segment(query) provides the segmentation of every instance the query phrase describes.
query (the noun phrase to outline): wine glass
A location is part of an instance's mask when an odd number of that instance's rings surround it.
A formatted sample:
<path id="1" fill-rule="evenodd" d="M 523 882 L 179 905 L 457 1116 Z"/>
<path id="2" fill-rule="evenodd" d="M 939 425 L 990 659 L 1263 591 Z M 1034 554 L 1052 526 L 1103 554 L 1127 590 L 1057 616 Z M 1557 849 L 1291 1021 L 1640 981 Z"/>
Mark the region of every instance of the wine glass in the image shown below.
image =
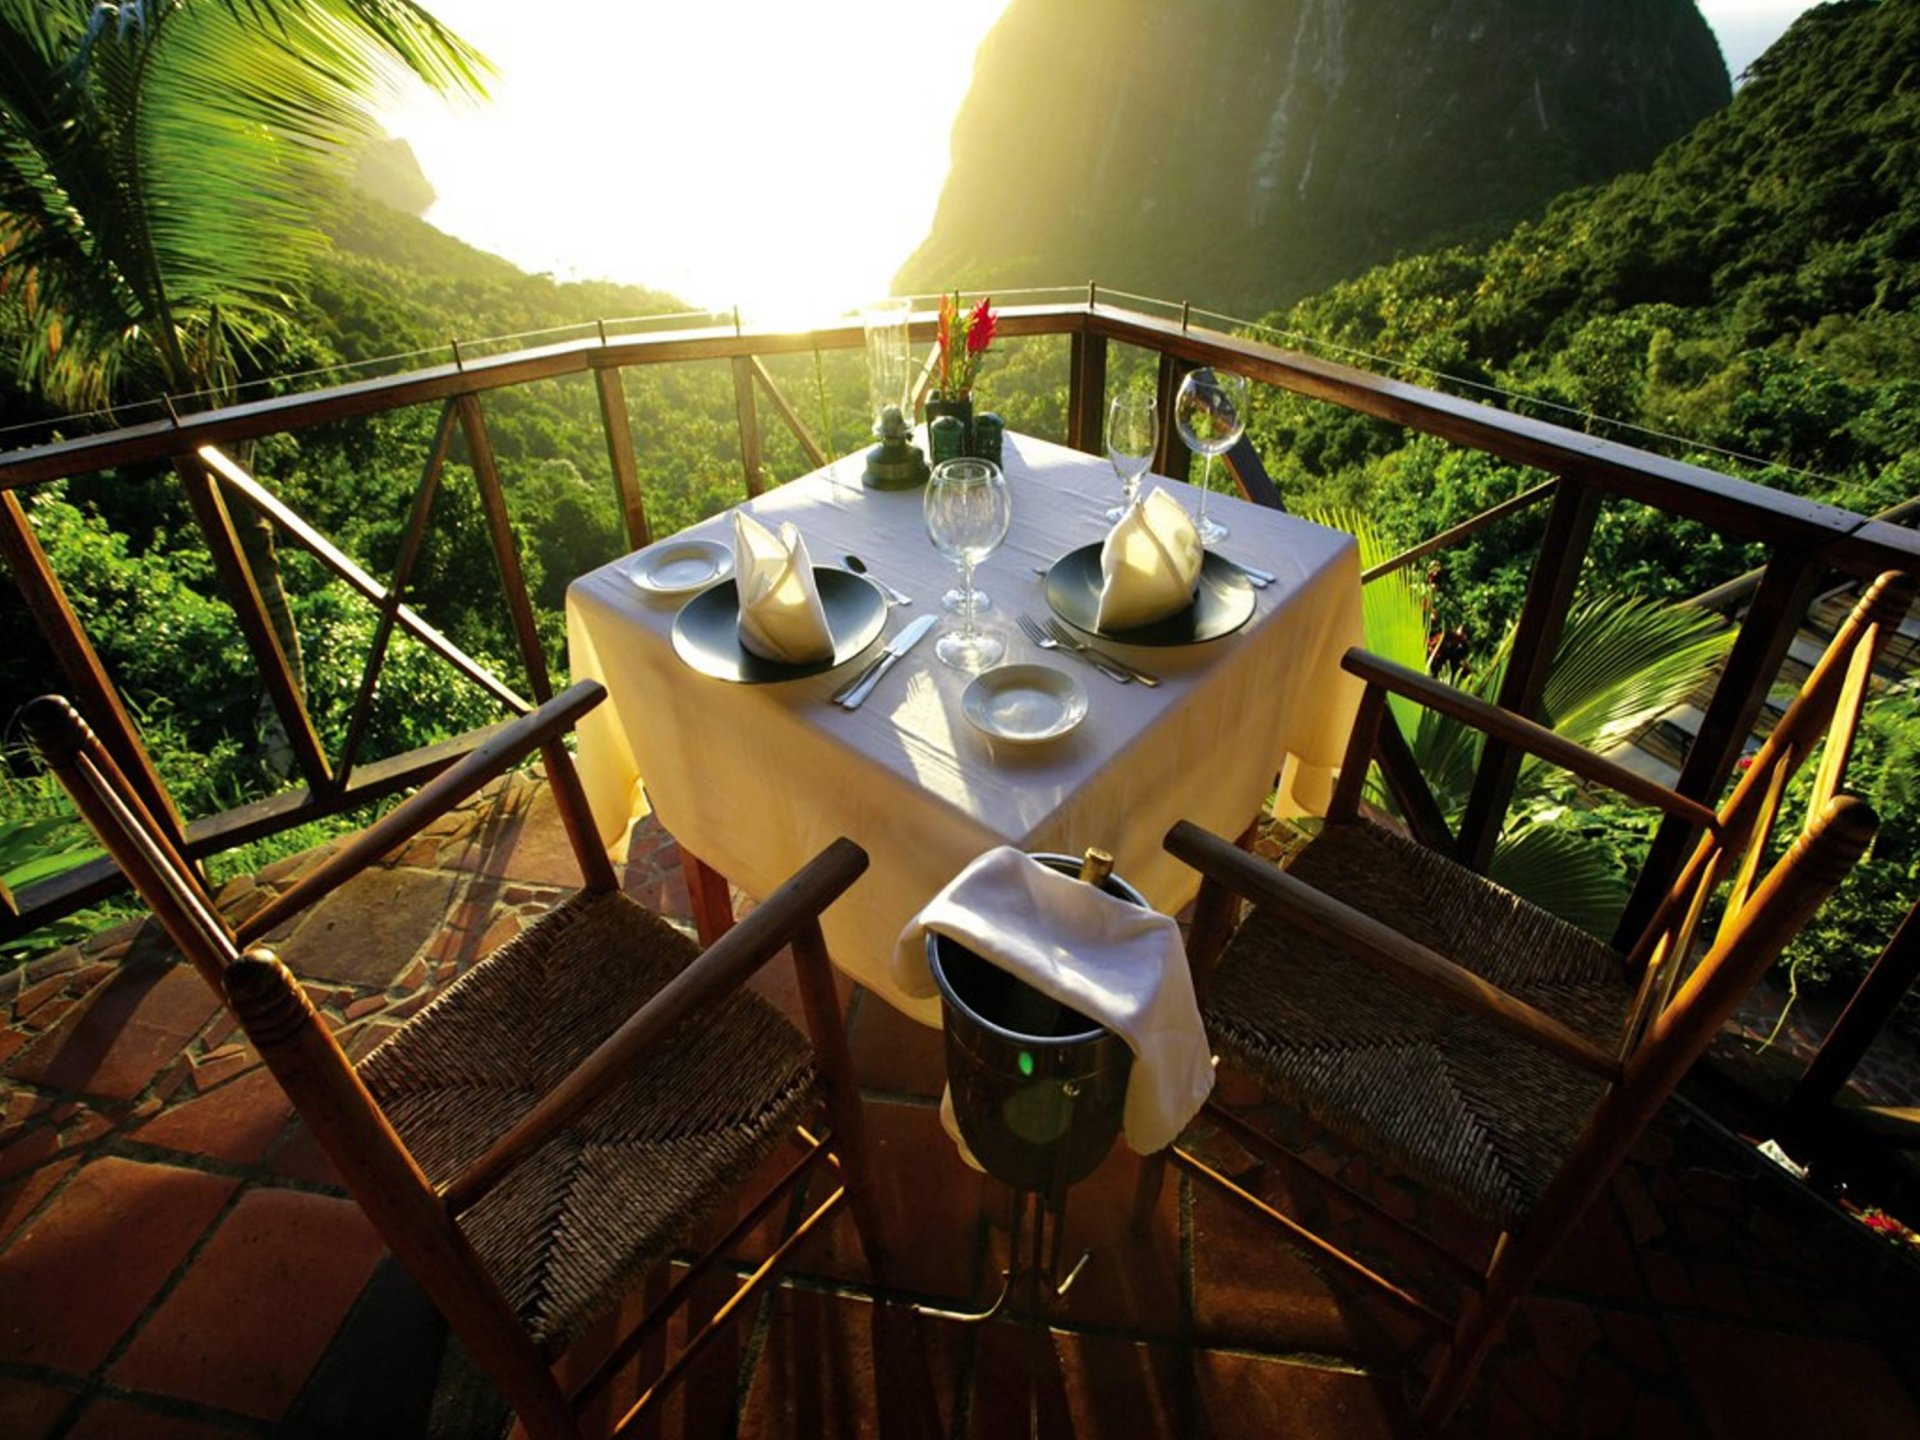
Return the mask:
<path id="1" fill-rule="evenodd" d="M 935 466 L 923 500 L 927 531 L 935 548 L 962 567 L 961 591 L 967 596 L 962 630 L 941 635 L 934 648 L 939 659 L 953 668 L 970 673 L 988 669 L 1003 658 L 1007 647 L 1003 638 L 975 627 L 975 593 L 972 582 L 974 566 L 998 548 L 1008 532 L 1011 516 L 1010 492 L 1000 468 L 990 462 L 972 458 L 955 458 Z"/>
<path id="2" fill-rule="evenodd" d="M 1117 523 L 1135 501 L 1141 476 L 1150 465 L 1157 441 L 1158 418 L 1156 398 L 1149 394 L 1123 393 L 1114 397 L 1110 405 L 1106 434 L 1107 453 L 1123 488 L 1122 504 L 1106 511 L 1105 519 Z"/>
<path id="3" fill-rule="evenodd" d="M 1203 545 L 1212 545 L 1228 537 L 1228 528 L 1206 514 L 1213 457 L 1231 449 L 1244 432 L 1248 385 L 1247 379 L 1231 372 L 1202 368 L 1190 371 L 1182 381 L 1175 403 L 1175 422 L 1182 441 L 1194 452 L 1204 456 L 1200 503 L 1194 526 Z"/>

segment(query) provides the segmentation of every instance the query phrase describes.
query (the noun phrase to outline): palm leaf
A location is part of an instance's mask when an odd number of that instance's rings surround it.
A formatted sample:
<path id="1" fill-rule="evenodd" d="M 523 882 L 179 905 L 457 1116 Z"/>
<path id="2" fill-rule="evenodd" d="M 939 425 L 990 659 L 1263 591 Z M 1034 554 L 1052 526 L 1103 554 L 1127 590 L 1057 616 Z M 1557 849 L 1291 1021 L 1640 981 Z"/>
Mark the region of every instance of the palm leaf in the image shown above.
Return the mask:
<path id="1" fill-rule="evenodd" d="M 60 404 L 91 403 L 137 385 L 220 389 L 231 376 L 233 355 L 259 339 L 268 316 L 286 311 L 323 241 L 311 221 L 316 197 L 375 127 L 373 104 L 407 71 L 440 89 L 481 93 L 486 62 L 412 0 L 176 0 L 138 12 L 77 0 L 0 0 L 0 288 L 31 324 L 24 373 Z"/>
<path id="2" fill-rule="evenodd" d="M 1417 670 L 1425 670 L 1428 647 L 1428 612 L 1423 592 L 1406 566 L 1379 577 L 1362 587 L 1364 634 L 1367 648 L 1375 654 Z M 1346 507 L 1303 511 L 1303 518 L 1353 535 L 1358 543 L 1362 569 L 1372 568 L 1396 553 L 1364 514 Z M 1389 704 L 1404 733 L 1412 734 L 1421 712 L 1411 701 L 1391 696 Z"/>
<path id="3" fill-rule="evenodd" d="M 1602 939 L 1610 935 L 1627 898 L 1628 887 L 1615 862 L 1613 852 L 1604 842 L 1567 824 L 1563 813 L 1527 819 L 1501 836 L 1486 873 L 1496 883 L 1563 920 Z"/>
<path id="4" fill-rule="evenodd" d="M 1602 597 L 1575 607 L 1569 616 L 1542 699 L 1542 720 L 1566 737 L 1595 750 L 1612 749 L 1657 716 L 1690 696 L 1723 662 L 1736 633 L 1719 614 L 1685 605 L 1667 605 L 1645 598 Z"/>

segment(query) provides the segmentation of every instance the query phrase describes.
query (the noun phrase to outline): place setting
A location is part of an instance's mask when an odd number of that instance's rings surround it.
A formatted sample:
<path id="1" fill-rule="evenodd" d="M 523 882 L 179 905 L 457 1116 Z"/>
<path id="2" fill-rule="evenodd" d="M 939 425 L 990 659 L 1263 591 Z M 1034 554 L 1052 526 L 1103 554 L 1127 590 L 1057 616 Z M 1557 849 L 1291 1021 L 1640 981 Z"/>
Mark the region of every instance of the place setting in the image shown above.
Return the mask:
<path id="1" fill-rule="evenodd" d="M 1011 496 L 1003 471 L 990 461 L 962 457 L 937 465 L 923 501 L 927 528 L 932 545 L 961 568 L 960 583 L 942 602 L 962 614 L 961 628 L 943 635 L 934 648 L 939 660 L 951 668 L 974 675 L 960 697 L 961 714 L 968 724 L 988 738 L 1016 745 L 1035 745 L 1062 738 L 1085 719 L 1091 701 L 1076 677 L 1038 663 L 1004 664 L 1008 646 L 1002 634 L 980 627 L 977 613 L 993 603 L 973 586 L 975 567 L 1003 543 L 1011 523 Z"/>
<path id="2" fill-rule="evenodd" d="M 1272 573 L 1234 561 L 1208 548 L 1230 532 L 1207 513 L 1211 459 L 1231 448 L 1244 430 L 1246 380 L 1229 372 L 1200 369 L 1186 376 L 1176 401 L 1175 426 L 1183 442 L 1204 460 L 1198 511 L 1192 514 L 1165 488 L 1138 493 L 1158 441 L 1158 405 L 1151 395 L 1123 392 L 1110 402 L 1106 434 L 1107 453 L 1122 486 L 1122 502 L 1104 513 L 1110 527 L 1104 538 L 1069 551 L 1050 565 L 1038 567 L 1050 616 L 1020 616 L 1022 630 L 1041 648 L 1070 653 L 1118 682 L 1155 684 L 1155 677 L 1118 655 L 1090 643 L 1094 638 L 1118 645 L 1169 648 L 1205 643 L 1235 633 L 1256 613 L 1256 593 L 1276 580 Z"/>
<path id="3" fill-rule="evenodd" d="M 847 664 L 864 652 L 885 629 L 890 597 L 873 578 L 845 569 L 814 565 L 803 537 L 791 522 L 772 530 L 744 512 L 734 512 L 732 549 L 726 552 L 726 568 L 733 578 L 715 578 L 680 609 L 672 629 L 672 645 L 679 658 L 696 672 L 718 680 L 749 685 L 805 679 Z M 726 547 L 709 541 L 700 543 L 725 551 Z"/>

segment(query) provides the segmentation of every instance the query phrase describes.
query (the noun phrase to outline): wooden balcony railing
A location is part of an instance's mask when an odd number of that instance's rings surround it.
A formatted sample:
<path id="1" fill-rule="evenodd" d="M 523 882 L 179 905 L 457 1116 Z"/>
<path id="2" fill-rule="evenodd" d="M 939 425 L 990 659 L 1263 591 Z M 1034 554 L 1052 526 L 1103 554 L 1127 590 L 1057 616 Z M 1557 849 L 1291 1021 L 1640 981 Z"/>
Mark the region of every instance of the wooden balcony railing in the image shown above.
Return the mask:
<path id="1" fill-rule="evenodd" d="M 512 540 L 483 405 L 489 393 L 546 379 L 592 375 L 627 541 L 636 548 L 652 540 L 621 377 L 627 368 L 723 359 L 731 365 L 745 494 L 762 489 L 761 399 L 816 465 L 828 458 L 774 383 L 763 358 L 861 347 L 861 327 L 845 323 L 801 333 L 755 331 L 735 325 L 625 336 L 596 335 L 390 375 L 195 413 L 174 413 L 164 420 L 0 454 L 0 554 L 64 673 L 64 685 L 193 858 L 418 784 L 484 739 L 487 729 L 398 755 L 360 759 L 369 709 L 393 630 L 404 629 L 517 715 L 552 693 L 534 614 Z M 1001 312 L 1001 335 L 1068 337 L 1067 443 L 1093 451 L 1100 445 L 1109 349 L 1115 341 L 1155 353 L 1164 402 L 1189 368 L 1229 367 L 1271 387 L 1345 408 L 1546 472 L 1554 478 L 1373 570 L 1371 579 L 1532 504 L 1550 507 L 1498 701 L 1525 714 L 1536 712 L 1601 503 L 1615 496 L 1702 523 L 1767 550 L 1744 620 L 1676 787 L 1708 803 L 1723 788 L 1810 598 L 1835 571 L 1864 577 L 1888 568 L 1920 569 L 1920 533 L 1522 415 L 1228 333 L 1105 303 L 1091 286 L 1084 303 L 1011 306 Z M 187 495 L 274 706 L 293 743 L 304 785 L 215 816 L 180 817 L 146 754 L 137 730 L 34 536 L 18 492 L 37 484 L 126 465 L 170 463 Z M 425 403 L 442 406 L 392 577 L 382 585 L 235 463 L 228 452 L 239 443 Z M 242 555 L 229 505 L 252 506 L 378 608 L 378 622 L 340 755 L 326 756 Z M 454 432 L 466 441 L 530 696 L 477 663 L 404 603 Z M 1511 802 L 1519 756 L 1490 743 L 1457 832 L 1461 857 L 1484 867 Z M 17 934 L 111 892 L 119 881 L 106 861 L 27 889 L 0 914 L 0 934 Z M 1621 927 L 1633 932 L 1675 871 L 1691 838 L 1683 821 L 1663 827 Z M 1162 473 L 1185 474 L 1187 453 L 1175 444 L 1157 459 Z M 1253 499 L 1272 499 L 1271 486 L 1241 467 L 1236 476 Z M 923 312 L 912 321 L 915 342 L 931 345 L 935 317 Z"/>

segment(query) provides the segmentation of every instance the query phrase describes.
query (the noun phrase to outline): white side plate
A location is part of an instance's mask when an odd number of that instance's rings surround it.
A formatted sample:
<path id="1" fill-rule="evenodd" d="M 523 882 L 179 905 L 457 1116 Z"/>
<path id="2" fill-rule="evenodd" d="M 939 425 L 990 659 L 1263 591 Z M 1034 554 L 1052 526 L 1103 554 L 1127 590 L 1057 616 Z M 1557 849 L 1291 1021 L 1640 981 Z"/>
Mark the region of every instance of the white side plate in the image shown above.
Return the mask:
<path id="1" fill-rule="evenodd" d="M 1079 724 L 1089 709 L 1087 692 L 1073 676 L 1040 664 L 1013 664 L 989 670 L 971 682 L 961 696 L 964 717 L 984 734 L 1014 743 L 1037 743 L 1063 736 Z"/>
<path id="2" fill-rule="evenodd" d="M 660 594 L 680 594 L 702 589 L 732 574 L 733 554 L 730 547 L 711 540 L 666 541 L 652 546 L 635 557 L 628 566 L 628 577 L 641 589 Z"/>

